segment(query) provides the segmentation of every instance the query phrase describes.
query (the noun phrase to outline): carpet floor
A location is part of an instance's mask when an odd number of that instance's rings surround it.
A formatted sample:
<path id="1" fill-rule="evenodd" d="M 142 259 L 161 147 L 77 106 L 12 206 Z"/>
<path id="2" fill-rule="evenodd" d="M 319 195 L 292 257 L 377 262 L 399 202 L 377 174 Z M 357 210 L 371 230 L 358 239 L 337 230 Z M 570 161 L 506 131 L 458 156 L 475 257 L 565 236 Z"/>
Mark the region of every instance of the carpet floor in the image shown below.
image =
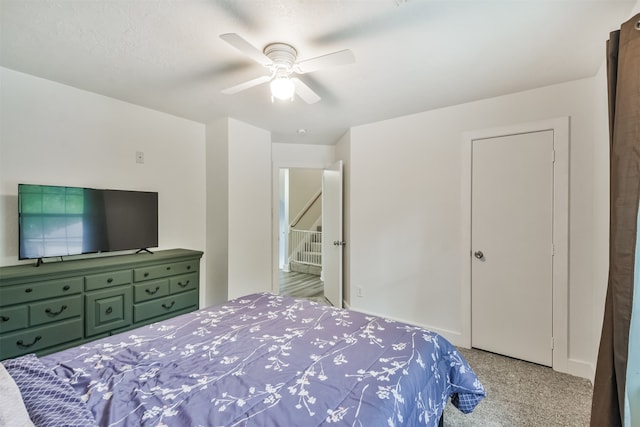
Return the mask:
<path id="1" fill-rule="evenodd" d="M 584 427 L 589 425 L 592 390 L 592 385 L 588 380 L 556 372 L 547 367 L 475 349 L 459 349 L 470 364 L 487 391 L 487 396 L 471 414 L 463 414 L 450 404 L 445 408 L 444 427 L 556 427 Z"/>

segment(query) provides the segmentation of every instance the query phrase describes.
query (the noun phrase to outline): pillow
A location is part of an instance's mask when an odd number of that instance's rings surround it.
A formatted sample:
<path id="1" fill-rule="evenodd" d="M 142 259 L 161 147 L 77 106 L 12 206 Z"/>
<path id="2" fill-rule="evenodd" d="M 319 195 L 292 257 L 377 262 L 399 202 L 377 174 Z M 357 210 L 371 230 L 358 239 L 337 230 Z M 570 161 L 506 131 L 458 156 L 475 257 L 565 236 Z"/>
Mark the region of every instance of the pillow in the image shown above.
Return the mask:
<path id="1" fill-rule="evenodd" d="M 21 427 L 35 427 L 30 418 L 24 404 L 18 387 L 9 374 L 2 363 L 0 363 L 0 396 L 2 396 L 2 403 L 0 406 L 0 427 L 8 426 Z"/>
<path id="2" fill-rule="evenodd" d="M 2 363 L 17 385 L 20 391 L 25 405 L 31 419 L 37 426 L 58 427 L 88 427 L 97 425 L 93 416 L 86 405 L 72 387 L 50 369 L 44 366 L 35 355 L 30 354 L 17 358 L 3 361 Z"/>

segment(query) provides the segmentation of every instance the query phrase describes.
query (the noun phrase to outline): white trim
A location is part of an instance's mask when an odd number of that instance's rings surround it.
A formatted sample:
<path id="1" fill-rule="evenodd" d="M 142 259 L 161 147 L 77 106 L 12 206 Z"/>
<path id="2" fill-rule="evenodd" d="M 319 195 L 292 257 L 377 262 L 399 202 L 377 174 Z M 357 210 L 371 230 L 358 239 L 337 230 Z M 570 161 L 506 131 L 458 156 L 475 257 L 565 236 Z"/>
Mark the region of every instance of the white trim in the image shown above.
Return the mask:
<path id="1" fill-rule="evenodd" d="M 593 385 L 595 374 L 595 369 L 594 365 L 588 362 L 580 360 L 574 359 L 569 359 L 567 367 L 567 373 L 576 376 L 590 380 Z"/>
<path id="2" fill-rule="evenodd" d="M 465 347 L 466 348 L 462 341 L 462 336 L 460 332 L 438 328 L 408 320 L 396 317 L 392 317 L 387 315 L 359 309 L 351 309 L 347 304 L 344 308 L 354 311 L 388 320 L 404 323 L 422 328 L 436 333 L 440 335 L 455 346 Z"/>
<path id="3" fill-rule="evenodd" d="M 461 308 L 461 317 L 462 331 L 460 339 L 463 346 L 471 348 L 471 203 L 471 167 L 472 155 L 471 148 L 474 140 L 548 130 L 553 130 L 555 157 L 554 167 L 553 224 L 553 242 L 555 250 L 553 262 L 553 330 L 554 344 L 552 365 L 554 370 L 569 373 L 568 340 L 568 293 L 569 191 L 569 139 L 570 117 L 561 117 L 552 119 L 503 127 L 472 131 L 463 133 L 462 141 L 461 198 Z M 580 368 L 575 371 L 585 372 Z"/>

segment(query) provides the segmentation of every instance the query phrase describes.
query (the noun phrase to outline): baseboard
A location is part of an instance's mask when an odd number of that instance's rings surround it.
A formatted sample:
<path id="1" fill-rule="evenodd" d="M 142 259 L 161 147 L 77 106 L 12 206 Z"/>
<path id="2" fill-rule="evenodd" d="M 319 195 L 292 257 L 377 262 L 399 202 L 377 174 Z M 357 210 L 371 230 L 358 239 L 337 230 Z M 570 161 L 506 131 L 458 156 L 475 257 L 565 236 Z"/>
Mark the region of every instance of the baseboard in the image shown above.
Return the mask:
<path id="1" fill-rule="evenodd" d="M 593 384 L 595 375 L 595 368 L 593 364 L 581 360 L 573 359 L 568 359 L 567 364 L 567 372 L 568 374 L 587 379 Z"/>
<path id="2" fill-rule="evenodd" d="M 417 326 L 436 333 L 440 335 L 446 339 L 455 346 L 460 346 L 465 347 L 463 338 L 462 333 L 443 329 L 431 326 L 418 323 L 408 320 L 363 310 L 355 309 L 353 310 L 366 314 L 412 325 Z M 346 301 L 343 301 L 343 307 L 347 309 L 351 309 L 349 305 Z"/>

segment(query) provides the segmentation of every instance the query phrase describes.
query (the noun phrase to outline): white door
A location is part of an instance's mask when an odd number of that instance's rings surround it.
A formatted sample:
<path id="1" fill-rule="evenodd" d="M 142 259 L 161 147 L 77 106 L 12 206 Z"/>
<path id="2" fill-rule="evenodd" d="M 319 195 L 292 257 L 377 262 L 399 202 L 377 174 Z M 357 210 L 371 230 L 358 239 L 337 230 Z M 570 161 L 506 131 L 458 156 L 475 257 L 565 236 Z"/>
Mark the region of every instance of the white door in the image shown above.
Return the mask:
<path id="1" fill-rule="evenodd" d="M 340 161 L 323 171 L 322 182 L 322 266 L 322 272 L 324 283 L 324 296 L 336 307 L 342 307 L 342 275 L 343 249 L 344 245 L 342 219 L 343 205 L 342 162 Z"/>
<path id="2" fill-rule="evenodd" d="M 552 367 L 552 340 L 553 194 L 553 130 L 548 130 L 476 140 L 472 142 L 471 286 L 472 290 L 472 346 L 478 348 Z"/>
<path id="3" fill-rule="evenodd" d="M 289 272 L 289 262 L 288 258 L 289 248 L 289 240 L 288 236 L 289 228 L 289 169 L 281 168 L 283 169 L 279 169 L 279 196 L 278 200 L 279 206 L 279 224 L 278 228 L 279 232 L 278 259 L 278 266 L 280 270 Z"/>

